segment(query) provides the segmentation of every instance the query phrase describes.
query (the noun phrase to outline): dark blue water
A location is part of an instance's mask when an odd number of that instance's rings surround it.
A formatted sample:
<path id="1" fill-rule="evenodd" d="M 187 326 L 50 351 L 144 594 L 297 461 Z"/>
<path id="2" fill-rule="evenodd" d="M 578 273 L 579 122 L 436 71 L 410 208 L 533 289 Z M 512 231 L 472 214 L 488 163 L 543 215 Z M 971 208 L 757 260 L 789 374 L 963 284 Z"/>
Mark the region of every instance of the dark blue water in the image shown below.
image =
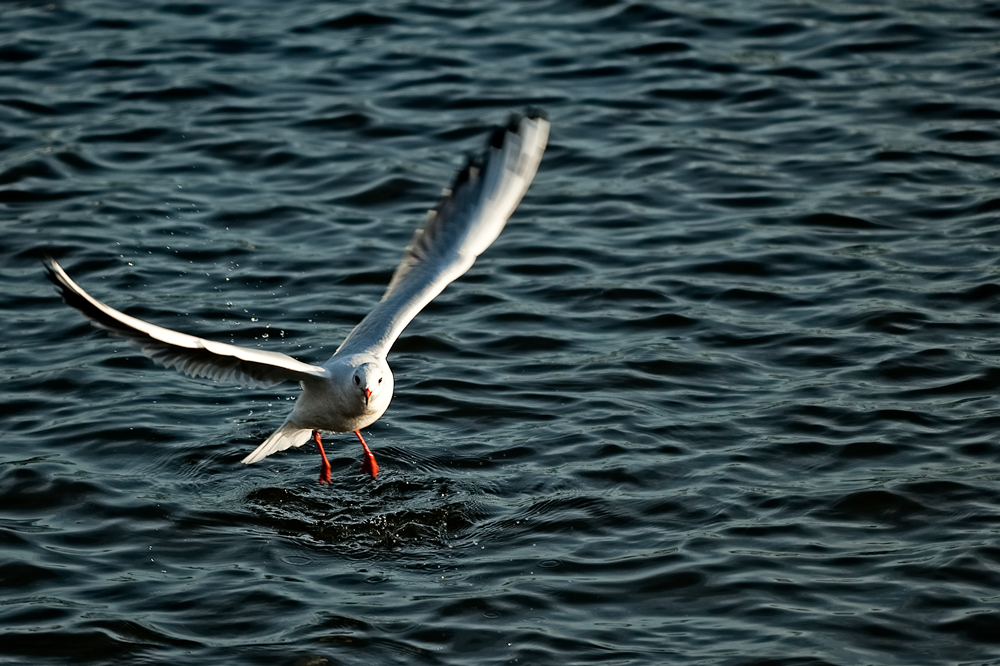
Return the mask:
<path id="1" fill-rule="evenodd" d="M 0 475 L 0 662 L 40 664 L 837 664 L 1000 664 L 1000 3 L 578 2 L 528 3 L 5 2 L 0 9 L 0 298 L 3 304 Z M 364 477 L 352 435 L 331 439 L 334 483 L 317 485 L 318 457 L 306 446 L 248 467 L 238 464 L 286 416 L 297 389 L 252 390 L 186 378 L 154 365 L 59 302 L 38 261 L 49 252 L 98 298 L 165 327 L 323 362 L 379 297 L 410 235 L 464 159 L 508 113 L 531 105 L 547 110 L 553 134 L 535 183 L 497 244 L 410 325 L 389 357 L 397 380 L 394 403 L 366 435 L 383 468 L 377 482 Z"/>

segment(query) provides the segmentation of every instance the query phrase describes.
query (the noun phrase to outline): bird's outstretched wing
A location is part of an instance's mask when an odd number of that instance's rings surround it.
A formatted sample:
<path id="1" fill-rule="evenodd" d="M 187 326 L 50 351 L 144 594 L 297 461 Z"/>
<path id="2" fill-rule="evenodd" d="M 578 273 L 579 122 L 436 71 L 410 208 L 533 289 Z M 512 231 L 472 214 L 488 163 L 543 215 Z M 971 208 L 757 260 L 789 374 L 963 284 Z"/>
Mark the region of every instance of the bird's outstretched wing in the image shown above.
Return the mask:
<path id="1" fill-rule="evenodd" d="M 152 360 L 166 367 L 172 367 L 190 376 L 232 381 L 259 386 L 269 386 L 285 381 L 303 381 L 328 375 L 324 368 L 303 363 L 283 354 L 210 341 L 154 325 L 122 313 L 93 298 L 75 283 L 55 260 L 48 258 L 45 263 L 49 278 L 57 287 L 66 303 L 82 312 L 97 326 L 125 338 Z"/>
<path id="2" fill-rule="evenodd" d="M 525 193 L 536 172 L 548 140 L 549 124 L 544 118 L 514 116 L 506 128 L 499 129 L 492 136 L 484 154 L 479 160 L 470 161 L 460 173 L 435 210 L 430 211 L 423 227 L 416 232 L 381 301 L 351 332 L 337 351 L 339 355 L 366 352 L 385 357 L 396 339 L 412 318 L 450 283 L 468 271 L 476 259 L 497 237 Z"/>

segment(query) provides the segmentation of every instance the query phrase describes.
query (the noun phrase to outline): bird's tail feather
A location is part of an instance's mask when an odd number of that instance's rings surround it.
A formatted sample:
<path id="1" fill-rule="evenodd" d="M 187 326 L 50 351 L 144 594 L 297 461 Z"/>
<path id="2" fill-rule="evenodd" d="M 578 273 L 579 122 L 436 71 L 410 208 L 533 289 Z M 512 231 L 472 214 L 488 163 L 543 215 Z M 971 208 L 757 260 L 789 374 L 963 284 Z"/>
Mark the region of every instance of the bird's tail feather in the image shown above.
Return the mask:
<path id="1" fill-rule="evenodd" d="M 276 452 L 305 444 L 310 438 L 312 430 L 299 428 L 286 422 L 272 434 L 250 454 L 240 462 L 250 464 L 258 461 Z"/>

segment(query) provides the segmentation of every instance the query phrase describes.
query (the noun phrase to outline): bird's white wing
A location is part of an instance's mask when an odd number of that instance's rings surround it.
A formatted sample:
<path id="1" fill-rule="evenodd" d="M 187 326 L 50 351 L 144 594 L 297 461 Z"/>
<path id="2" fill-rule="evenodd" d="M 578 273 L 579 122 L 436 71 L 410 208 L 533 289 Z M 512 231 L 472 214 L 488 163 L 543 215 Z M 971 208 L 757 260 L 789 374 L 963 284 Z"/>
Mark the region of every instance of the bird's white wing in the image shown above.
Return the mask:
<path id="1" fill-rule="evenodd" d="M 493 133 L 482 159 L 471 162 L 462 170 L 435 210 L 430 211 L 423 227 L 416 232 L 381 301 L 351 332 L 337 351 L 341 355 L 362 352 L 385 356 L 398 336 L 415 315 L 450 283 L 468 271 L 478 255 L 493 243 L 527 190 L 536 172 L 548 140 L 549 124 L 544 118 L 514 116 L 507 127 Z"/>
<path id="2" fill-rule="evenodd" d="M 59 289 L 65 302 L 90 318 L 93 324 L 125 338 L 152 360 L 166 367 L 172 367 L 190 376 L 232 381 L 259 386 L 269 386 L 285 381 L 303 381 L 328 375 L 324 368 L 303 363 L 283 354 L 210 341 L 154 325 L 122 313 L 93 298 L 75 283 L 55 260 L 48 258 L 45 263 L 49 278 Z"/>

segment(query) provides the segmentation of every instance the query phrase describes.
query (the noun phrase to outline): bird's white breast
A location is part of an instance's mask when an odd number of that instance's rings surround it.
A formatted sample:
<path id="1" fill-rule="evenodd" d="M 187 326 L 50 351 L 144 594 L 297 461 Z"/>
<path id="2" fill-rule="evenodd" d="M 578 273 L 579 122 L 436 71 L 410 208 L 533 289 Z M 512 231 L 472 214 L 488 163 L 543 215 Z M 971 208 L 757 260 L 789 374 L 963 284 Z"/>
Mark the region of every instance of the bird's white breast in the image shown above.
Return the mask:
<path id="1" fill-rule="evenodd" d="M 385 360 L 357 355 L 341 359 L 334 358 L 325 366 L 329 373 L 328 377 L 302 382 L 303 391 L 288 421 L 299 427 L 332 432 L 348 432 L 367 427 L 380 418 L 386 410 L 392 398 L 394 383 L 392 375 Z M 376 389 L 366 404 L 363 391 L 353 381 L 355 370 L 363 364 L 375 361 L 381 366 L 383 381 Z"/>

